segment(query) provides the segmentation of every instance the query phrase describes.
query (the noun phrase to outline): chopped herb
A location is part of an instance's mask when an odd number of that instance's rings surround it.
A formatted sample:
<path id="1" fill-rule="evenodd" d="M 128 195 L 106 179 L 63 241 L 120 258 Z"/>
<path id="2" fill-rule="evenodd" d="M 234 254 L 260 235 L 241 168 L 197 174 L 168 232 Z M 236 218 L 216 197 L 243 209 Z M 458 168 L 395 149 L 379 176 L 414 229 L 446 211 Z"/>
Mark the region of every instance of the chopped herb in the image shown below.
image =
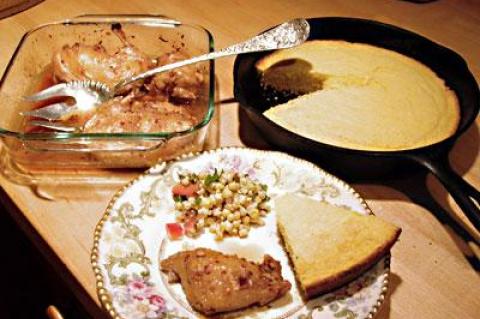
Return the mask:
<path id="1" fill-rule="evenodd" d="M 262 189 L 262 190 L 266 192 L 268 189 L 268 185 L 264 184 L 260 184 L 260 185 Z"/>
<path id="2" fill-rule="evenodd" d="M 179 202 L 183 201 L 183 200 L 182 196 L 178 195 L 177 196 L 173 196 L 173 198 L 175 202 Z"/>
<path id="3" fill-rule="evenodd" d="M 207 175 L 205 179 L 204 183 L 206 186 L 210 186 L 213 183 L 219 181 L 221 174 L 221 172 L 219 173 L 218 174 L 217 169 L 216 168 L 213 174 L 211 174 Z"/>
<path id="4" fill-rule="evenodd" d="M 196 197 L 194 203 L 194 204 L 198 206 L 199 205 L 201 204 L 201 198 L 200 197 Z"/>

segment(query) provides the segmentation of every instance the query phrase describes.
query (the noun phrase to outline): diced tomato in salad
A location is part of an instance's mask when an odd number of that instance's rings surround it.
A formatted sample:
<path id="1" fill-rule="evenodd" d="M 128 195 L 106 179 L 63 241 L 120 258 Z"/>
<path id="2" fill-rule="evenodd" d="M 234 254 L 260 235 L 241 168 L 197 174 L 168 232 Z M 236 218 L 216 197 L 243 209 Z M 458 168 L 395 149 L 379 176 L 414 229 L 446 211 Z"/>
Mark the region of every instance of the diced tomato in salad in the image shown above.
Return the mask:
<path id="1" fill-rule="evenodd" d="M 177 184 L 172 188 L 172 192 L 174 196 L 184 196 L 189 197 L 196 196 L 199 189 L 199 186 L 196 184 L 190 184 L 186 186 L 185 186 L 181 184 Z"/>
<path id="2" fill-rule="evenodd" d="M 172 240 L 176 240 L 181 238 L 184 234 L 184 230 L 181 224 L 177 223 L 167 223 L 166 225 L 166 229 L 168 237 Z"/>

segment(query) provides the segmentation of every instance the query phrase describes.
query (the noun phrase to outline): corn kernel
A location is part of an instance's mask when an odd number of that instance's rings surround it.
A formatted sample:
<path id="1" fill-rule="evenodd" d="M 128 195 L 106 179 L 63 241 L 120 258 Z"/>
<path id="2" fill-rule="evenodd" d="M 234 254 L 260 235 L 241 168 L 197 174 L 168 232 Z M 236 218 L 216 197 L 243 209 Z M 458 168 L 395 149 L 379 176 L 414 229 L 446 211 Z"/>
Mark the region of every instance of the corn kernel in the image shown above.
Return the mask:
<path id="1" fill-rule="evenodd" d="M 229 232 L 233 229 L 233 224 L 231 222 L 227 221 L 224 222 L 225 228 L 225 230 Z"/>
<path id="2" fill-rule="evenodd" d="M 235 211 L 234 214 L 234 220 L 240 220 L 241 216 L 239 211 Z"/>
<path id="3" fill-rule="evenodd" d="M 243 228 L 244 229 L 240 229 L 238 232 L 239 237 L 244 238 L 248 236 L 248 232 L 249 232 L 247 229 Z"/>
<path id="4" fill-rule="evenodd" d="M 247 211 L 244 207 L 240 207 L 239 212 L 240 212 L 240 216 L 243 217 L 247 215 Z"/>
<path id="5" fill-rule="evenodd" d="M 222 212 L 222 216 L 226 217 L 230 214 L 233 213 L 228 209 L 223 209 Z"/>
<path id="6" fill-rule="evenodd" d="M 208 197 L 202 197 L 201 199 L 200 206 L 205 208 L 209 208 L 211 204 L 210 198 Z"/>
<path id="7" fill-rule="evenodd" d="M 256 219 L 259 217 L 259 210 L 257 209 L 253 209 L 249 214 L 251 218 Z"/>
<path id="8" fill-rule="evenodd" d="M 215 224 L 213 224 L 209 226 L 209 232 L 212 233 L 216 233 L 217 228 Z"/>
<path id="9" fill-rule="evenodd" d="M 265 225 L 265 221 L 262 219 L 259 219 L 255 220 L 255 222 L 258 226 L 262 226 Z"/>
<path id="10" fill-rule="evenodd" d="M 219 204 L 222 202 L 223 198 L 222 199 L 222 194 L 218 193 L 215 193 L 214 196 L 215 201 L 218 205 Z"/>
<path id="11" fill-rule="evenodd" d="M 235 182 L 231 182 L 228 184 L 228 188 L 232 191 L 235 192 L 239 190 L 240 188 L 240 184 Z"/>
<path id="12" fill-rule="evenodd" d="M 233 195 L 232 191 L 227 188 L 225 188 L 222 193 L 222 196 L 224 199 L 231 198 Z"/>

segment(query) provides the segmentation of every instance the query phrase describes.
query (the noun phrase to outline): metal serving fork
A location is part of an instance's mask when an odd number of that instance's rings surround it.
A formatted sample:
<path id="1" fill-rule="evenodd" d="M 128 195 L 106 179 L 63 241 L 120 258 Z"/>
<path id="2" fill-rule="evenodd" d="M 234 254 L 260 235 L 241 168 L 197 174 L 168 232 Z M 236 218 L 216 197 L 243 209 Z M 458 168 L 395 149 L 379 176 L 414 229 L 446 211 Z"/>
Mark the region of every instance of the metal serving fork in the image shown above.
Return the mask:
<path id="1" fill-rule="evenodd" d="M 25 98 L 27 101 L 39 101 L 54 97 L 61 97 L 59 96 L 72 97 L 75 99 L 75 104 L 71 105 L 64 103 L 58 103 L 30 111 L 20 113 L 25 116 L 31 116 L 48 120 L 49 121 L 32 121 L 31 124 L 42 126 L 61 131 L 74 131 L 79 129 L 71 126 L 64 126 L 57 122 L 49 122 L 63 119 L 74 113 L 90 112 L 100 104 L 115 96 L 123 87 L 133 82 L 150 77 L 156 74 L 168 71 L 176 68 L 195 63 L 227 56 L 248 53 L 287 48 L 296 46 L 304 42 L 309 37 L 310 27 L 308 23 L 305 19 L 293 19 L 248 40 L 228 47 L 224 49 L 181 61 L 158 67 L 137 75 L 124 79 L 111 88 L 102 83 L 90 80 L 86 81 L 76 81 L 55 85 Z"/>

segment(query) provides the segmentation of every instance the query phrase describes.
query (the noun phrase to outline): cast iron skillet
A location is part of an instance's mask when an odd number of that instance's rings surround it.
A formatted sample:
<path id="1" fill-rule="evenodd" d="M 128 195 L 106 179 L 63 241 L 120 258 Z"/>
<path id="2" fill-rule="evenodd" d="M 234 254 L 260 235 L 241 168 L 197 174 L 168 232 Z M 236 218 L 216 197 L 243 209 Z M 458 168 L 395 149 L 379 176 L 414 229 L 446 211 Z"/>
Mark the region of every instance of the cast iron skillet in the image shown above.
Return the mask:
<path id="1" fill-rule="evenodd" d="M 456 53 L 412 32 L 390 25 L 364 19 L 330 17 L 308 19 L 311 27 L 310 39 L 340 39 L 348 41 L 366 43 L 396 51 L 420 61 L 437 73 L 456 94 L 459 100 L 461 112 L 460 124 L 454 135 L 447 139 L 429 146 L 405 151 L 390 151 L 386 152 L 353 150 L 324 144 L 297 135 L 277 125 L 261 114 L 274 104 L 265 92 L 259 85 L 259 77 L 254 66 L 256 61 L 268 53 L 259 53 L 237 56 L 234 67 L 234 91 L 235 97 L 251 120 L 268 142 L 285 151 L 311 159 L 334 173 L 346 178 L 377 178 L 415 163 L 423 165 L 440 180 L 475 227 L 480 232 L 480 211 L 475 202 L 480 203 L 480 192 L 464 180 L 452 170 L 448 162 L 448 153 L 457 138 L 474 122 L 479 110 L 479 88 L 465 61 Z"/>

